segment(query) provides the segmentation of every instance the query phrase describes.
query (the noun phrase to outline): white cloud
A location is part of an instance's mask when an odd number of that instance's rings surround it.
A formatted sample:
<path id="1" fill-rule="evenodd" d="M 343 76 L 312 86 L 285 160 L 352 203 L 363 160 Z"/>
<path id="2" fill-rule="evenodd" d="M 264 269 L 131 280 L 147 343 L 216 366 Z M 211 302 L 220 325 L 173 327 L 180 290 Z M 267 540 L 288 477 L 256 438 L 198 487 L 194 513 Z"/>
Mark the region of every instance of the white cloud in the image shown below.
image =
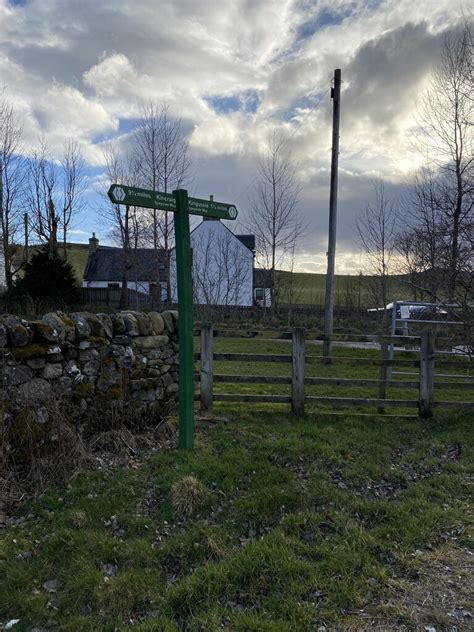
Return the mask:
<path id="1" fill-rule="evenodd" d="M 244 219 L 247 192 L 255 176 L 255 158 L 274 125 L 284 130 L 299 164 L 304 190 L 301 212 L 311 226 L 301 249 L 324 254 L 331 138 L 329 89 L 334 67 L 342 67 L 343 83 L 341 141 L 340 240 L 342 252 L 354 252 L 353 217 L 370 196 L 370 180 L 377 174 L 399 185 L 419 163 L 409 142 L 416 100 L 426 82 L 444 31 L 455 23 L 462 13 L 462 4 L 448 0 L 318 0 L 236 0 L 227 3 L 220 0 L 85 0 L 65 3 L 61 0 L 31 0 L 17 7 L 0 0 L 0 77 L 24 121 L 25 145 L 32 146 L 43 133 L 57 156 L 65 138 L 72 136 L 79 142 L 90 165 L 102 165 L 101 143 L 108 138 L 127 134 L 126 120 L 139 116 L 142 100 L 168 101 L 172 113 L 182 117 L 190 136 L 195 166 L 195 188 L 206 187 L 236 197 Z M 211 105 L 214 96 L 243 101 L 240 110 L 223 112 Z M 259 106 L 249 106 L 249 94 Z"/>

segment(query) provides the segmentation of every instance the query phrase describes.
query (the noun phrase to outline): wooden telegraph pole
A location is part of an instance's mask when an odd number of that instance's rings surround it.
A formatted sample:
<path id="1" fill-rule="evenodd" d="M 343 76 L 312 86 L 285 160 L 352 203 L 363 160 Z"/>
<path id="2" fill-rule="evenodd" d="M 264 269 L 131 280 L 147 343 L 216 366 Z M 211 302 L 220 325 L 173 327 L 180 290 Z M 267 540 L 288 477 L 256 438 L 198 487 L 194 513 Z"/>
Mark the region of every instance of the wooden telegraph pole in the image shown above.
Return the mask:
<path id="1" fill-rule="evenodd" d="M 337 206 L 338 170 L 339 144 L 340 108 L 341 76 L 341 69 L 336 69 L 334 75 L 334 86 L 331 90 L 331 97 L 333 100 L 333 123 L 330 189 L 329 212 L 329 230 L 327 260 L 324 331 L 323 356 L 328 365 L 331 361 L 331 342 L 330 338 L 333 332 L 334 288 L 335 254 L 336 248 Z"/>

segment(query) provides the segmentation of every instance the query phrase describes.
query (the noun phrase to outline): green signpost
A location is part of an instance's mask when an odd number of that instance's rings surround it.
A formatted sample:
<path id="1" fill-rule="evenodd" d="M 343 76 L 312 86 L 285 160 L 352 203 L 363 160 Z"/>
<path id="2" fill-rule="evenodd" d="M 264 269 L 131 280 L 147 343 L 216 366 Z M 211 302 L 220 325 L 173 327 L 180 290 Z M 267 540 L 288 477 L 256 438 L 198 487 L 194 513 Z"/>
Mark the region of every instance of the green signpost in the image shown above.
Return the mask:
<path id="1" fill-rule="evenodd" d="M 109 189 L 108 194 L 112 202 L 116 204 L 122 204 L 130 206 L 137 206 L 174 212 L 178 211 L 176 198 L 174 194 L 160 192 L 123 185 L 113 184 Z M 188 197 L 188 201 L 189 213 L 194 215 L 205 216 L 222 219 L 233 220 L 237 218 L 237 210 L 235 206 L 196 198 Z"/>
<path id="2" fill-rule="evenodd" d="M 112 203 L 170 211 L 175 213 L 175 238 L 178 297 L 179 339 L 179 449 L 192 449 L 194 445 L 194 373 L 193 350 L 193 305 L 192 282 L 192 254 L 190 242 L 189 214 L 232 220 L 236 219 L 238 213 L 235 206 L 196 198 L 189 198 L 186 190 L 179 189 L 170 194 L 118 184 L 113 184 L 107 192 Z"/>

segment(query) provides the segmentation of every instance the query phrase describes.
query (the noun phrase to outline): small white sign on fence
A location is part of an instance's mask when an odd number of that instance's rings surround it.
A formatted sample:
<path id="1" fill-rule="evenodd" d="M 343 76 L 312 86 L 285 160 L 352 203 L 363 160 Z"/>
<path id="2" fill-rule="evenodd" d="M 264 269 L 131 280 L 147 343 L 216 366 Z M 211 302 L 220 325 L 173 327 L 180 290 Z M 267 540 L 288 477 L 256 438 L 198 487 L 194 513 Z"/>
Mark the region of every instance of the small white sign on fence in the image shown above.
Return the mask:
<path id="1" fill-rule="evenodd" d="M 401 318 L 405 319 L 409 319 L 410 317 L 410 306 L 408 305 L 402 305 L 401 304 L 400 309 Z"/>

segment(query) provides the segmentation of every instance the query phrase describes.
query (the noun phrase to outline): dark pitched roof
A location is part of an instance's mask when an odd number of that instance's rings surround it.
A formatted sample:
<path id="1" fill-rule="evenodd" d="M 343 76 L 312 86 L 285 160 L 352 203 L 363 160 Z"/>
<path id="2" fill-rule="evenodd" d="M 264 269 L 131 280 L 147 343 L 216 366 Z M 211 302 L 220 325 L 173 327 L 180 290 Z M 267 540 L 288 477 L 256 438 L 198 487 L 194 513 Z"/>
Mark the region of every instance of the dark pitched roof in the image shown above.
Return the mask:
<path id="1" fill-rule="evenodd" d="M 254 253 L 256 245 L 255 235 L 251 234 L 242 235 L 238 235 L 232 232 L 228 226 L 222 222 L 221 223 L 227 230 L 250 250 Z M 210 221 L 219 222 L 222 220 L 215 218 L 208 218 L 204 217 L 202 222 L 195 227 L 191 232 L 191 235 L 195 231 L 201 226 L 204 221 Z"/>
<path id="2" fill-rule="evenodd" d="M 272 288 L 272 275 L 271 270 L 263 269 L 254 269 L 254 287 L 263 288 Z"/>
<path id="3" fill-rule="evenodd" d="M 121 281 L 123 277 L 124 267 L 125 261 L 123 248 L 99 247 L 95 252 L 90 254 L 85 268 L 84 277 L 84 281 Z M 131 262 L 128 272 L 128 277 L 130 281 L 134 280 L 141 281 L 156 281 L 159 273 L 162 279 L 165 259 L 165 250 L 160 250 L 156 251 L 152 249 L 140 248 L 135 251 L 132 251 Z"/>
<path id="4" fill-rule="evenodd" d="M 241 241 L 249 250 L 254 251 L 255 249 L 255 235 L 251 234 L 247 234 L 245 235 L 235 235 L 235 237 Z"/>

